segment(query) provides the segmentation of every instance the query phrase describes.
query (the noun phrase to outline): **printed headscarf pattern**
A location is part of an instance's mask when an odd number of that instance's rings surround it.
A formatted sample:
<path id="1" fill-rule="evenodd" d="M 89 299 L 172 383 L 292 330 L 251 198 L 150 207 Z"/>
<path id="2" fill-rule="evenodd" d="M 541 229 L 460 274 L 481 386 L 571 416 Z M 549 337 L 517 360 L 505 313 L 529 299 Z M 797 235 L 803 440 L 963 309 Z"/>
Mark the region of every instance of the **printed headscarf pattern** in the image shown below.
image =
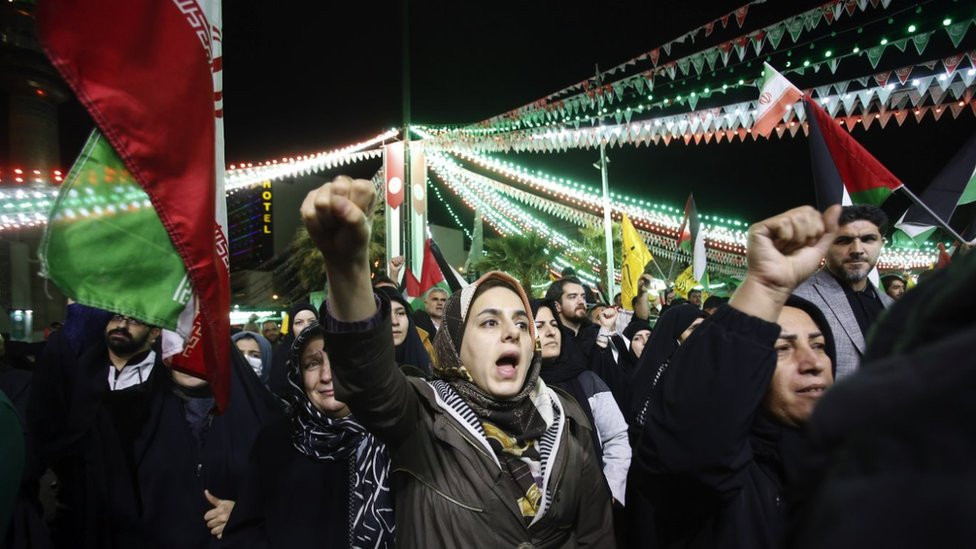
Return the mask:
<path id="1" fill-rule="evenodd" d="M 478 416 L 489 443 L 511 482 L 509 484 L 525 521 L 528 525 L 538 511 L 543 496 L 541 488 L 541 464 L 545 457 L 540 451 L 539 441 L 546 432 L 547 427 L 530 395 L 536 390 L 541 368 L 541 353 L 535 351 L 523 388 L 511 398 L 501 399 L 492 396 L 476 384 L 463 364 L 459 354 L 469 309 L 488 281 L 495 281 L 517 293 L 529 318 L 529 336 L 534 345 L 535 330 L 528 298 L 518 282 L 507 274 L 495 271 L 486 274 L 465 288 L 453 294 L 446 303 L 443 326 L 436 334 L 434 344 L 437 357 L 434 368 L 435 375 L 445 381 Z"/>
<path id="2" fill-rule="evenodd" d="M 395 544 L 395 521 L 393 499 L 390 489 L 390 460 L 386 447 L 360 425 L 351 414 L 339 419 L 332 418 L 315 408 L 305 392 L 301 369 L 301 354 L 312 339 L 324 337 L 324 331 L 316 322 L 304 327 L 291 346 L 288 364 L 288 378 L 293 408 L 292 422 L 293 444 L 299 452 L 317 461 L 336 461 L 349 458 L 352 470 L 350 533 L 350 548 L 393 548 Z"/>

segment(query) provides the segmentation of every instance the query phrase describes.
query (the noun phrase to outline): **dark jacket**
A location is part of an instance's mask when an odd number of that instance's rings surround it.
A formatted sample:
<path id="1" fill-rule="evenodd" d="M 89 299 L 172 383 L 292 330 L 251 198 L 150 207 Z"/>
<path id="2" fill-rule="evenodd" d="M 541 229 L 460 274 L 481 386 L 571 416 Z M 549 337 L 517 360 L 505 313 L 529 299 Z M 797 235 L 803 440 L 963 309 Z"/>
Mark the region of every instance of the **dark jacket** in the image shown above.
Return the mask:
<path id="1" fill-rule="evenodd" d="M 810 480 L 796 496 L 792 547 L 971 547 L 976 536 L 976 459 L 976 429 L 972 426 L 976 411 L 976 371 L 973 354 L 976 337 L 976 295 L 971 288 L 976 275 L 976 253 L 969 253 L 904 295 L 872 329 L 861 368 L 825 394 L 808 423 L 815 466 L 810 472 Z"/>
<path id="2" fill-rule="evenodd" d="M 782 428 L 759 411 L 776 367 L 774 344 L 781 327 L 725 306 L 708 319 L 675 351 L 669 366 L 652 392 L 645 429 L 635 447 L 627 496 L 641 493 L 651 500 L 660 547 L 726 547 L 755 549 L 778 546 L 786 512 L 781 497 L 783 483 L 781 443 L 796 440 L 792 431 Z"/>
<path id="3" fill-rule="evenodd" d="M 392 490 L 396 495 L 397 547 L 516 547 L 526 543 L 536 547 L 614 547 L 609 493 L 594 455 L 586 417 L 573 400 L 550 389 L 550 394 L 562 411 L 562 431 L 550 456 L 548 485 L 553 495 L 551 505 L 527 528 L 501 477 L 503 473 L 486 440 L 478 434 L 446 404 L 427 381 L 402 375 L 395 364 L 388 307 L 383 301 L 377 314 L 382 320 L 364 331 L 344 333 L 330 332 L 326 321 L 326 342 L 336 379 L 336 399 L 347 403 L 360 422 L 389 447 L 392 460 Z"/>
<path id="4" fill-rule="evenodd" d="M 223 546 L 255 548 L 266 547 L 349 547 L 349 482 L 351 471 L 350 459 L 334 461 L 316 461 L 300 453 L 293 444 L 291 418 L 283 417 L 262 429 L 253 446 L 247 471 L 241 483 L 240 494 L 224 532 Z"/>
<path id="5" fill-rule="evenodd" d="M 48 458 L 59 479 L 59 515 L 56 521 L 56 543 L 66 547 L 208 547 L 217 545 L 202 516 L 211 508 L 203 494 L 204 488 L 220 499 L 235 499 L 248 451 L 261 425 L 279 415 L 281 411 L 238 352 L 231 351 L 231 403 L 223 415 L 206 418 L 204 429 L 192 429 L 188 420 L 188 403 L 175 389 L 167 368 L 158 357 L 148 378 L 140 385 L 110 392 L 107 381 L 109 361 L 105 343 L 92 344 L 76 361 L 67 346 L 53 347 L 35 371 L 29 420 L 44 456 Z M 52 394 L 66 394 L 65 401 L 53 401 L 37 391 L 52 386 Z M 77 369 L 70 381 L 57 375 L 62 366 Z"/>

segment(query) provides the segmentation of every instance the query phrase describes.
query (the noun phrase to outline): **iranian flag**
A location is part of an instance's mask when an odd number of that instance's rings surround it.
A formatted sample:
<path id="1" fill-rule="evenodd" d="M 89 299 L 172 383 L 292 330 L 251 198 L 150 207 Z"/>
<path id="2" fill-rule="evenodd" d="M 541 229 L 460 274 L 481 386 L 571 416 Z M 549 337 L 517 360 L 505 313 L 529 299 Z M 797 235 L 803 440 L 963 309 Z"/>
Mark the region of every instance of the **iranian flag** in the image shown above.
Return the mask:
<path id="1" fill-rule="evenodd" d="M 777 124 L 782 121 L 787 109 L 801 99 L 803 95 L 801 91 L 767 63 L 764 63 L 756 116 L 756 120 L 752 127 L 753 131 L 767 138 Z"/>
<path id="2" fill-rule="evenodd" d="M 893 191 L 903 187 L 902 182 L 896 177 L 863 147 L 822 108 L 811 97 L 804 97 L 803 102 L 810 128 L 809 142 L 818 207 L 824 209 L 835 204 L 846 204 L 850 203 L 880 205 Z"/>
<path id="3" fill-rule="evenodd" d="M 692 273 L 696 281 L 702 281 L 706 268 L 706 253 L 704 236 L 694 199 L 690 193 L 685 206 L 684 216 L 679 233 L 678 246 L 692 257 Z"/>
<path id="4" fill-rule="evenodd" d="M 41 251 L 45 273 L 69 296 L 80 302 L 130 316 L 172 331 L 176 338 L 165 338 L 163 352 L 176 368 L 209 381 L 219 409 L 225 409 L 229 395 L 229 296 L 226 209 L 223 182 L 224 177 L 221 66 L 221 12 L 219 0 L 182 0 L 143 2 L 104 0 L 94 4 L 80 0 L 40 1 L 37 16 L 38 34 L 46 54 L 98 125 L 70 172 L 51 211 Z"/>
<path id="5" fill-rule="evenodd" d="M 927 187 L 920 197 L 921 201 L 943 220 L 949 223 L 958 206 L 976 202 L 976 135 L 973 135 Z M 934 233 L 938 221 L 916 204 L 908 209 L 895 226 L 898 230 L 893 235 L 893 241 L 914 245 L 925 241 Z"/>

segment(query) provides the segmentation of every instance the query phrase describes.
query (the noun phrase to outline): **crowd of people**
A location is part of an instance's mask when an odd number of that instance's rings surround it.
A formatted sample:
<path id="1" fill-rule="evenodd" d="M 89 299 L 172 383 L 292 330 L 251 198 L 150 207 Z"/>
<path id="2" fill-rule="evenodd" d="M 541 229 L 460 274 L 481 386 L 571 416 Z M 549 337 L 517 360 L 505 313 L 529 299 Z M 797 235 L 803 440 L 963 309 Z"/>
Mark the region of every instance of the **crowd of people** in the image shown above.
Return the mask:
<path id="1" fill-rule="evenodd" d="M 755 224 L 748 230 L 747 274 L 729 300 L 692 291 L 682 300 L 669 289 L 650 305 L 650 276 L 642 277 L 630 307 L 607 304 L 571 273 L 552 283 L 541 299 L 534 299 L 508 274 L 491 271 L 452 295 L 434 287 L 415 312 L 392 277 L 372 277 L 368 260 L 369 219 L 376 197 L 371 182 L 340 177 L 307 195 L 300 216 L 326 264 L 329 298 L 318 308 L 302 302 L 289 309 L 283 332 L 274 322 L 250 323 L 232 336 L 230 403 L 219 415 L 208 383 L 172 368 L 161 352 L 163 330 L 134 318 L 72 303 L 33 367 L 0 369 L 0 535 L 4 547 L 690 547 L 968 546 L 974 498 L 973 371 L 967 367 L 975 301 L 968 287 L 976 274 L 976 255 L 965 255 L 908 292 L 905 278 L 891 275 L 872 283 L 888 222 L 881 210 L 868 206 L 796 208 Z M 45 489 L 57 503 L 42 505 Z"/>

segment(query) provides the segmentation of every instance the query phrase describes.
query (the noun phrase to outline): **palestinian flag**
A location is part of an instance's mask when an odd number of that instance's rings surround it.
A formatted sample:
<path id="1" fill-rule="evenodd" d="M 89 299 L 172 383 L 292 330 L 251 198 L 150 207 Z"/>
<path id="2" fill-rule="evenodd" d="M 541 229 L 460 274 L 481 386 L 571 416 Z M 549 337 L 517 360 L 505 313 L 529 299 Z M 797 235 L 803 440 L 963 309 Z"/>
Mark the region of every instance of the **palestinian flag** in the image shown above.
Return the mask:
<path id="1" fill-rule="evenodd" d="M 696 281 L 702 280 L 706 267 L 706 254 L 704 233 L 693 197 L 690 193 L 685 205 L 684 217 L 679 232 L 678 247 L 683 250 L 692 257 L 692 273 Z"/>
<path id="2" fill-rule="evenodd" d="M 818 207 L 822 210 L 832 205 L 853 203 L 879 205 L 894 191 L 902 187 L 902 183 L 862 146 L 810 97 L 806 96 L 803 101 L 810 129 L 809 142 Z"/>
<path id="3" fill-rule="evenodd" d="M 424 249 L 425 253 L 422 265 L 421 277 L 418 281 L 409 268 L 406 271 L 406 298 L 411 301 L 412 306 L 415 310 L 424 308 L 423 299 L 424 295 L 432 288 L 437 287 L 444 289 L 450 295 L 467 285 L 456 271 L 447 263 L 439 249 L 432 239 L 427 239 Z"/>
<path id="4" fill-rule="evenodd" d="M 976 134 L 974 134 L 953 158 L 940 172 L 921 195 L 920 200 L 944 221 L 949 222 L 958 205 L 976 202 Z M 897 231 L 893 234 L 893 240 L 914 244 L 926 241 L 936 229 L 937 220 L 916 204 L 910 207 L 896 224 Z"/>
<path id="5" fill-rule="evenodd" d="M 173 367 L 209 381 L 219 410 L 225 409 L 229 396 L 229 272 L 224 175 L 221 73 L 221 13 L 219 0 L 201 0 L 191 3 L 102 0 L 95 6 L 82 0 L 39 1 L 37 16 L 38 36 L 46 54 L 98 125 L 72 169 L 52 209 L 40 252 L 44 271 L 68 296 L 79 302 L 123 314 L 172 330 L 176 340 L 164 341 L 164 356 L 171 356 Z"/>
<path id="6" fill-rule="evenodd" d="M 802 98 L 802 92 L 767 63 L 764 63 L 764 68 L 760 85 L 760 93 L 755 122 L 752 127 L 753 131 L 767 138 L 777 124 L 781 122 L 788 108 Z"/>

